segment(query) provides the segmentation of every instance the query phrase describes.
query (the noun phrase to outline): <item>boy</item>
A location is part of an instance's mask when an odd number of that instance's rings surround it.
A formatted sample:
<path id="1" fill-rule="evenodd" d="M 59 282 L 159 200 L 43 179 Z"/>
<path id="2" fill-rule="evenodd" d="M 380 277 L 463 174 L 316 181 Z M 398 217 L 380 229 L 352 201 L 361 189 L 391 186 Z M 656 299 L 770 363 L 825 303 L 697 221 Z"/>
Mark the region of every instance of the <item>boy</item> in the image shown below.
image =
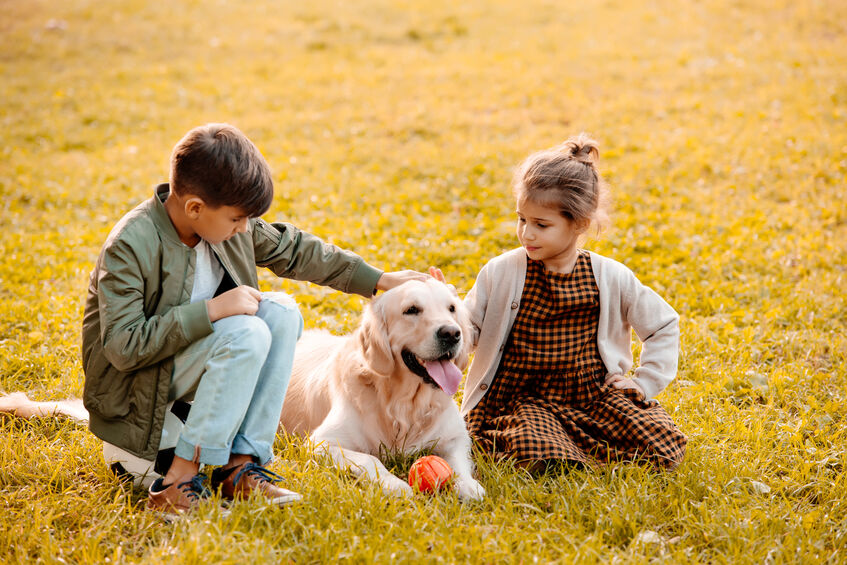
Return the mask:
<path id="1" fill-rule="evenodd" d="M 157 186 L 154 196 L 131 211 L 111 230 L 91 276 L 83 323 L 84 403 L 90 414 L 90 430 L 101 439 L 147 461 L 157 458 L 168 403 L 194 399 L 165 474 L 149 487 L 148 507 L 165 513 L 187 511 L 210 494 L 199 464 L 222 466 L 212 472 L 211 483 L 228 500 L 256 492 L 278 505 L 301 497 L 272 483 L 280 478 L 263 467 L 272 457 L 272 446 L 292 366 L 294 347 L 304 324 L 293 300 L 264 300 L 258 289 L 256 266 L 267 267 L 279 276 L 308 281 L 368 297 L 412 279 L 424 280 L 428 276 L 411 270 L 384 274 L 354 255 L 284 223 L 270 224 L 257 218 L 269 209 L 274 194 L 270 171 L 260 152 L 238 129 L 225 124 L 211 124 L 193 129 L 174 147 L 170 164 L 170 183 Z"/>

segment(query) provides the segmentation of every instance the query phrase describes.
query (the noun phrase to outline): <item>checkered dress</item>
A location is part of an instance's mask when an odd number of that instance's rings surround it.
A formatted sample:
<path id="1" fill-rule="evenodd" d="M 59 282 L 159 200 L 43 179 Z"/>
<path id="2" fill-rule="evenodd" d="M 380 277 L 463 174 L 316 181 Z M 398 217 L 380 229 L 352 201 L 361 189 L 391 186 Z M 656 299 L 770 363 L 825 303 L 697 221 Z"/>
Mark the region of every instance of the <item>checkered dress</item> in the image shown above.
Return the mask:
<path id="1" fill-rule="evenodd" d="M 604 384 L 606 372 L 597 344 L 597 323 L 599 315 L 599 292 L 593 274 L 589 254 L 581 252 L 572 273 L 560 274 L 545 270 L 542 262 L 528 259 L 527 274 L 520 307 L 495 378 L 489 391 L 467 416 L 468 428 L 478 447 L 498 458 L 509 457 L 526 462 L 560 460 L 583 464 L 601 463 L 619 460 L 644 459 L 662 467 L 673 468 L 682 460 L 688 439 L 676 427 L 668 414 L 658 403 L 645 401 L 642 393 L 631 389 L 620 390 Z"/>

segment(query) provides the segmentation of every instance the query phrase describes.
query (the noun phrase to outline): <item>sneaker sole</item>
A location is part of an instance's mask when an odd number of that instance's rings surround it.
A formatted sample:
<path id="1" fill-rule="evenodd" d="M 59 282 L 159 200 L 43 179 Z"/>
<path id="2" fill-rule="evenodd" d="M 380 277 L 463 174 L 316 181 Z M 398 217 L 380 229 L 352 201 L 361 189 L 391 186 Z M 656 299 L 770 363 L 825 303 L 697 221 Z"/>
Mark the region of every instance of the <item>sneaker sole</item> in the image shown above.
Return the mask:
<path id="1" fill-rule="evenodd" d="M 303 498 L 302 494 L 292 492 L 291 494 L 284 495 L 272 498 L 268 497 L 263 494 L 256 493 L 253 496 L 261 497 L 271 505 L 283 506 L 297 502 L 302 500 Z M 223 498 L 221 501 L 221 505 L 223 509 L 229 508 L 237 502 L 247 500 L 247 499 L 240 496 L 236 498 Z"/>
<path id="2" fill-rule="evenodd" d="M 290 494 L 269 499 L 271 504 L 279 506 L 283 506 L 297 502 L 302 500 L 303 496 L 299 494 L 295 493 Z"/>
<path id="3" fill-rule="evenodd" d="M 180 520 L 196 517 L 196 513 L 193 511 L 170 511 L 162 509 L 152 509 L 148 508 L 148 511 L 159 517 L 161 519 L 168 524 L 176 522 Z M 221 507 L 219 511 L 222 518 L 230 517 L 231 511 L 226 508 Z"/>

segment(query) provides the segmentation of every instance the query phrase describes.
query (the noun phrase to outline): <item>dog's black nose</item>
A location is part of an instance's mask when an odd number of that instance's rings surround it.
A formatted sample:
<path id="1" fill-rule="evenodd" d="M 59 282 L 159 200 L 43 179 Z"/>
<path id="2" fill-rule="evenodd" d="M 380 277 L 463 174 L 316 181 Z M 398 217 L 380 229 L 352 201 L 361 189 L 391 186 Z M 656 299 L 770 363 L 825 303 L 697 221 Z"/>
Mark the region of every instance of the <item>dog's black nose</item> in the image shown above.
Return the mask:
<path id="1" fill-rule="evenodd" d="M 455 326 L 443 326 L 437 330 L 436 335 L 441 342 L 450 345 L 457 344 L 461 338 L 461 330 Z"/>

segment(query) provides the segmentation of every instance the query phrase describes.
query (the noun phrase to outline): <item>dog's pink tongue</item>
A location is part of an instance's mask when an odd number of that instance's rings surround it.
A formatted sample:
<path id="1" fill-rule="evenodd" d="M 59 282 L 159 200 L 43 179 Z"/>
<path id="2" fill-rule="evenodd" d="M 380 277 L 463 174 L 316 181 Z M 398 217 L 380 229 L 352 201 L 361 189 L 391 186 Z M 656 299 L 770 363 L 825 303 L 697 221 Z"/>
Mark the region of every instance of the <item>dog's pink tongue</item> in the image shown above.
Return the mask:
<path id="1" fill-rule="evenodd" d="M 451 361 L 428 361 L 424 364 L 430 377 L 448 394 L 452 396 L 458 389 L 462 375 L 461 371 Z"/>

